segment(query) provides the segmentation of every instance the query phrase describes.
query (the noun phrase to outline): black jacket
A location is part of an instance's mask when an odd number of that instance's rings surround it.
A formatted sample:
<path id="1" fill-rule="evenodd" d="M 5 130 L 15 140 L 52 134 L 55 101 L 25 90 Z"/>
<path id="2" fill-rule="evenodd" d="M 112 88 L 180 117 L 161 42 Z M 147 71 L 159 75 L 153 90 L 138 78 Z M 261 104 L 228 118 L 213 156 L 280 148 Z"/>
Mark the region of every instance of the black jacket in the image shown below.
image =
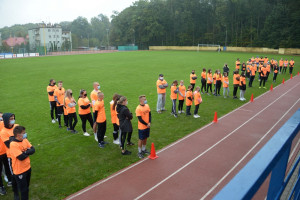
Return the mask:
<path id="1" fill-rule="evenodd" d="M 117 111 L 119 120 L 120 128 L 122 132 L 132 132 L 133 130 L 132 126 L 131 121 L 133 117 L 129 110 L 126 106 L 118 104 L 116 110 Z"/>

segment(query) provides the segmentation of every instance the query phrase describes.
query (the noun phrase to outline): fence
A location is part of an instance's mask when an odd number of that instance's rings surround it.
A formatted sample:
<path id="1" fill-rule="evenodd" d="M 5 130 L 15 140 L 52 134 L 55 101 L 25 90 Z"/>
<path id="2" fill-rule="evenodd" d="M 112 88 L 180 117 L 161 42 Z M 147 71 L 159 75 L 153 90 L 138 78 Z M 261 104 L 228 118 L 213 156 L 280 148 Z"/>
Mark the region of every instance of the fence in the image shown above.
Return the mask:
<path id="1" fill-rule="evenodd" d="M 292 142 L 299 132 L 300 128 L 300 108 L 278 131 L 258 153 L 248 163 L 214 198 L 214 200 L 221 200 L 228 199 L 232 200 L 251 199 L 271 172 L 271 177 L 267 196 L 267 200 L 272 200 L 279 199 L 286 186 L 300 161 L 300 156 L 297 160 L 289 174 L 285 177 Z M 300 186 L 299 173 L 298 171 L 297 180 L 289 196 L 294 198 L 294 200 L 300 199 Z"/>

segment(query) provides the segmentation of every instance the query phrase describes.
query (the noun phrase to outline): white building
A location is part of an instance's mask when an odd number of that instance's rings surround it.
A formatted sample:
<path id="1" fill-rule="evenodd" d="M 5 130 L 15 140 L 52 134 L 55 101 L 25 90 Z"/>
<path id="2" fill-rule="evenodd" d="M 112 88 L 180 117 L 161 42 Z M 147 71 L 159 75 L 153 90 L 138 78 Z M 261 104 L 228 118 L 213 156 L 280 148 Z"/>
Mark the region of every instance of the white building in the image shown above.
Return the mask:
<path id="1" fill-rule="evenodd" d="M 1 31 L 0 34 L 0 46 L 2 46 L 2 42 Z"/>
<path id="2" fill-rule="evenodd" d="M 71 32 L 63 31 L 62 30 L 61 26 L 56 24 L 55 25 L 47 24 L 41 23 L 43 24 L 39 24 L 37 28 L 31 29 L 28 30 L 29 41 L 29 45 L 31 50 L 37 50 L 38 48 L 42 48 L 46 47 L 47 51 L 57 51 L 61 50 L 63 43 L 67 41 L 71 43 L 72 45 L 72 41 Z"/>

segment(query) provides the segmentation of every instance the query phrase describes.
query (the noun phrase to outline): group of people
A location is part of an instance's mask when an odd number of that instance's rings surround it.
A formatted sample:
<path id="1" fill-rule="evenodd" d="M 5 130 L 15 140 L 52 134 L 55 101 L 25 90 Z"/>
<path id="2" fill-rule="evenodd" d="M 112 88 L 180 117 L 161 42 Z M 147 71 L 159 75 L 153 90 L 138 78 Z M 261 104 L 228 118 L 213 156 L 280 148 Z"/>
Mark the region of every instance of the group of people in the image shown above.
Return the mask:
<path id="1" fill-rule="evenodd" d="M 29 188 L 31 173 L 30 156 L 35 153 L 35 149 L 30 143 L 27 139 L 27 135 L 25 127 L 19 125 L 15 123 L 15 115 L 11 113 L 0 113 L 0 174 L 2 171 L 5 178 L 3 179 L 7 181 L 7 187 L 12 187 L 14 194 L 14 200 L 20 199 L 25 200 L 29 199 Z M 2 177 L 0 177 L 0 195 L 4 195 L 7 193 L 3 182 Z"/>
<path id="2" fill-rule="evenodd" d="M 109 143 L 104 140 L 107 126 L 104 102 L 104 93 L 100 91 L 100 85 L 97 81 L 93 83 L 93 89 L 90 94 L 91 102 L 87 95 L 87 91 L 83 89 L 80 90 L 78 100 L 73 97 L 73 93 L 71 89 L 64 90 L 63 86 L 63 82 L 59 81 L 57 85 L 54 79 L 51 79 L 47 88 L 48 97 L 50 105 L 50 114 L 52 123 L 58 122 L 59 128 L 62 128 L 61 119 L 64 115 L 64 126 L 72 133 L 78 133 L 75 129 L 77 122 L 76 106 L 78 105 L 78 111 L 82 124 L 83 136 L 90 136 L 86 129 L 86 123 L 88 122 L 93 130 L 95 139 L 97 141 L 100 148 L 104 148 Z M 128 102 L 126 97 L 118 94 L 114 94 L 110 103 L 111 122 L 113 127 L 113 143 L 120 146 L 122 155 L 131 155 L 130 151 L 126 150 L 125 146 L 125 142 L 127 139 L 127 145 L 131 146 L 135 144 L 131 142 L 131 138 L 133 130 L 131 122 L 133 116 L 127 106 Z M 151 117 L 151 111 L 144 94 L 139 97 L 139 104 L 135 110 L 136 116 L 138 119 L 138 132 L 139 136 L 138 147 L 138 157 L 143 158 L 145 154 L 149 154 L 149 152 L 146 148 L 147 139 L 150 135 Z M 92 108 L 93 115 L 90 113 Z"/>
<path id="3" fill-rule="evenodd" d="M 201 94 L 205 93 L 208 95 L 221 96 L 220 93 L 221 88 L 223 85 L 223 94 L 224 98 L 229 98 L 229 73 L 230 69 L 226 63 L 223 68 L 223 74 L 218 68 L 213 74 L 211 69 L 203 68 L 201 75 L 201 90 L 199 86 L 195 87 L 198 77 L 195 72 L 195 70 L 192 70 L 190 76 L 190 84 L 186 90 L 186 88 L 182 79 L 178 85 L 178 80 L 174 80 L 170 88 L 170 96 L 172 103 L 171 113 L 174 117 L 178 117 L 176 110 L 176 101 L 179 100 L 178 111 L 179 114 L 184 113 L 183 108 L 184 101 L 186 101 L 186 115 L 191 115 L 191 107 L 194 101 L 195 108 L 194 111 L 194 118 L 199 118 L 198 112 L 199 106 L 202 102 Z M 245 93 L 247 84 L 245 80 L 249 81 L 248 87 L 253 87 L 253 82 L 257 73 L 258 75 L 259 85 L 259 89 L 263 88 L 266 89 L 265 84 L 269 77 L 270 73 L 273 73 L 273 82 L 276 82 L 277 74 L 281 73 L 285 74 L 288 67 L 289 67 L 289 73 L 292 74 L 295 62 L 292 58 L 289 62 L 287 59 L 283 60 L 282 58 L 278 61 L 272 58 L 269 62 L 268 56 L 257 58 L 252 57 L 246 62 L 241 63 L 239 57 L 235 63 L 235 69 L 233 72 L 233 99 L 238 99 L 237 94 L 238 89 L 240 89 L 240 100 L 245 102 Z M 156 83 L 158 96 L 157 105 L 157 111 L 159 114 L 166 110 L 165 108 L 166 96 L 166 90 L 168 87 L 168 83 L 164 78 L 163 74 L 160 74 Z M 214 90 L 212 90 L 212 85 L 214 85 Z"/>

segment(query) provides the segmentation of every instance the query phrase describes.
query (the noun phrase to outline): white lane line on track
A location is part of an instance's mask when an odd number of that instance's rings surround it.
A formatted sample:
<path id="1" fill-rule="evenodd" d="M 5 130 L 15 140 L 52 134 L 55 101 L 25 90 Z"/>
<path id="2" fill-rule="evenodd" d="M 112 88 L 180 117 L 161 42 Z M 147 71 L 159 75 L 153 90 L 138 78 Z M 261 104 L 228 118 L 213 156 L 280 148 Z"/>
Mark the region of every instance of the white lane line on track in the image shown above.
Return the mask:
<path id="1" fill-rule="evenodd" d="M 190 161 L 180 168 L 164 179 L 143 193 L 139 196 L 134 199 L 137 200 L 141 198 L 153 190 L 166 181 L 188 166 L 189 165 L 202 156 L 212 149 L 226 139 L 243 126 L 253 119 L 258 115 L 268 108 L 281 98 L 281 97 L 285 95 L 299 85 L 299 83 L 298 83 L 287 91 L 281 95 L 271 103 L 268 105 L 263 109 L 257 113 L 245 122 L 219 141 L 206 150 Z"/>
<path id="2" fill-rule="evenodd" d="M 203 200 L 214 191 L 219 184 L 224 181 L 225 178 L 239 165 L 262 141 L 275 127 L 289 112 L 295 105 L 299 102 L 300 98 L 290 107 L 288 111 L 286 111 L 284 115 L 270 128 L 256 144 L 240 159 L 225 175 L 209 190 L 200 200 Z"/>
<path id="3" fill-rule="evenodd" d="M 294 154 L 296 150 L 297 150 L 300 143 L 300 139 L 299 139 L 292 152 L 293 153 L 290 153 L 289 159 L 288 161 L 289 163 Z"/>

